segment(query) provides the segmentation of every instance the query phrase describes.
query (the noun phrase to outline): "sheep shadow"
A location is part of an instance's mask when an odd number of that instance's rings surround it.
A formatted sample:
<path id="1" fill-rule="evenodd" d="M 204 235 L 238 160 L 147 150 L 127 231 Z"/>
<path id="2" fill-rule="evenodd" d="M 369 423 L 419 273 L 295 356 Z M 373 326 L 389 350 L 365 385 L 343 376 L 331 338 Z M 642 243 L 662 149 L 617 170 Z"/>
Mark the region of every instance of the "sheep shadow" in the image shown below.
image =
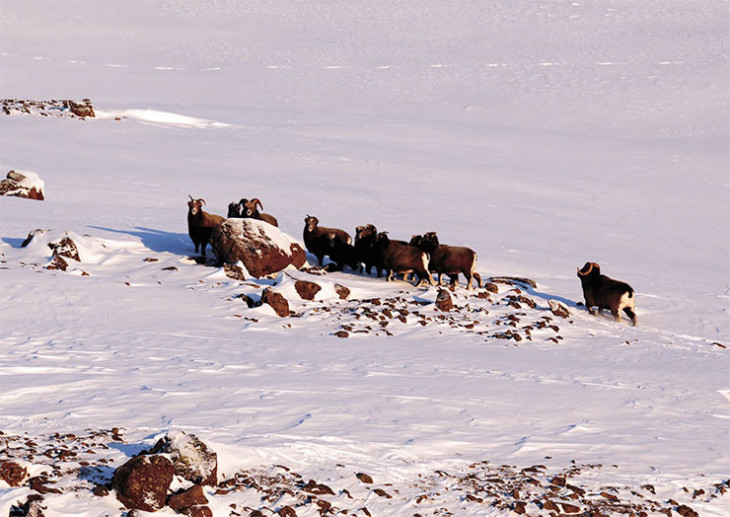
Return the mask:
<path id="1" fill-rule="evenodd" d="M 170 232 L 144 227 L 135 227 L 129 230 L 120 230 L 106 227 L 94 226 L 89 226 L 89 228 L 117 234 L 121 234 L 128 235 L 139 238 L 144 246 L 154 252 L 169 252 L 183 255 L 188 254 L 192 251 L 193 247 L 187 234 Z"/>

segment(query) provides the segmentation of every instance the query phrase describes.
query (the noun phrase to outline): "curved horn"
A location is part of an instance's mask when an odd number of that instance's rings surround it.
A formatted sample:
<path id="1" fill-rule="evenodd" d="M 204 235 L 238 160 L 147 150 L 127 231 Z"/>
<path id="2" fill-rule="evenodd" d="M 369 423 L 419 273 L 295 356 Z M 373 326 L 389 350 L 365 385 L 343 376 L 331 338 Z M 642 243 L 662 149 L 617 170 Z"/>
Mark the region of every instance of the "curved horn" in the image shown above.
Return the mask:
<path id="1" fill-rule="evenodd" d="M 206 204 L 206 203 L 204 199 L 200 198 L 201 199 L 196 200 L 202 204 Z"/>
<path id="2" fill-rule="evenodd" d="M 257 198 L 255 198 L 251 200 L 251 203 L 255 204 L 253 205 L 258 205 L 258 207 L 262 210 L 263 210 L 263 206 L 259 199 Z"/>
<path id="3" fill-rule="evenodd" d="M 590 266 L 586 272 L 582 272 L 580 268 L 578 268 L 578 274 L 582 276 L 585 276 L 591 273 L 593 269 L 594 265 L 594 263 L 590 263 L 589 266 Z"/>
<path id="4" fill-rule="evenodd" d="M 191 201 L 195 201 L 195 200 L 189 193 L 189 197 Z"/>

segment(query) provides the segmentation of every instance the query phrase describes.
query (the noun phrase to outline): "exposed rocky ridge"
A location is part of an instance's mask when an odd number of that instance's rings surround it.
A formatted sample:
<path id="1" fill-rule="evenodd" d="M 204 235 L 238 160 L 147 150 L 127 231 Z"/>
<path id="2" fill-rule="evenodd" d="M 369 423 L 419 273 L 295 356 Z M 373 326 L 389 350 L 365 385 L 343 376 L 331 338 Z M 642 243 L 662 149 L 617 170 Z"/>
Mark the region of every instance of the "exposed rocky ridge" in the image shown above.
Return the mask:
<path id="1" fill-rule="evenodd" d="M 285 465 L 266 465 L 227 473 L 212 487 L 192 483 L 174 490 L 167 486 L 163 497 L 144 509 L 151 511 L 162 509 L 188 515 L 212 515 L 234 517 L 351 515 L 356 516 L 388 515 L 388 508 L 410 507 L 414 515 L 472 515 L 487 511 L 500 515 L 522 514 L 543 517 L 562 515 L 599 516 L 625 515 L 666 517 L 699 515 L 698 508 L 709 504 L 718 507 L 727 503 L 730 479 L 708 480 L 703 484 L 667 487 L 638 482 L 634 485 L 601 483 L 596 480 L 598 474 L 618 470 L 621 466 L 585 465 L 578 464 L 558 465 L 548 457 L 539 465 L 494 465 L 487 461 L 450 463 L 448 468 L 424 472 L 417 479 L 406 481 L 368 473 L 359 468 L 342 464 L 332 465 L 324 481 L 304 475 Z M 43 515 L 44 509 L 52 510 L 71 494 L 80 499 L 106 499 L 109 515 L 130 515 L 124 510 L 115 510 L 119 480 L 132 464 L 156 462 L 167 466 L 168 478 L 172 477 L 173 466 L 164 454 L 141 454 L 132 458 L 125 455 L 124 450 L 145 450 L 144 444 L 126 443 L 124 430 L 116 428 L 75 434 L 57 433 L 39 436 L 0 434 L 0 452 L 11 462 L 24 465 L 34 475 L 13 489 L 18 495 L 9 512 L 11 516 Z M 143 492 L 151 490 L 139 476 L 137 489 Z"/>
<path id="2" fill-rule="evenodd" d="M 0 196 L 14 196 L 29 199 L 42 201 L 45 199 L 44 188 L 45 184 L 43 180 L 35 173 L 27 171 L 20 171 L 10 170 L 5 179 L 0 180 Z"/>
<path id="3" fill-rule="evenodd" d="M 5 115 L 16 115 L 18 114 L 77 118 L 82 119 L 95 117 L 95 113 L 93 105 L 90 99 L 84 99 L 80 101 L 68 100 L 32 100 L 10 99 L 1 99 L 2 111 Z"/>

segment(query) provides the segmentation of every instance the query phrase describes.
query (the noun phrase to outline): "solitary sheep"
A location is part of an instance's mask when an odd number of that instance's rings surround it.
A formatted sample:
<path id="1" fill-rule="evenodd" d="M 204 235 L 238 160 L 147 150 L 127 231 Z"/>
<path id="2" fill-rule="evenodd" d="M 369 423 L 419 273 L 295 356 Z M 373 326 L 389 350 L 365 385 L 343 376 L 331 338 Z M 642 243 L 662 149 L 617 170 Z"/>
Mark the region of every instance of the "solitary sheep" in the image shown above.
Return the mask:
<path id="1" fill-rule="evenodd" d="M 610 311 L 616 321 L 620 321 L 620 313 L 622 309 L 631 320 L 634 326 L 638 323 L 635 311 L 635 297 L 633 288 L 625 282 L 618 281 L 601 274 L 600 267 L 597 263 L 587 262 L 582 268 L 578 268 L 577 275 L 581 281 L 586 307 L 591 314 L 598 314 L 602 310 L 606 309 Z M 594 311 L 593 307 L 598 307 L 598 311 Z"/>

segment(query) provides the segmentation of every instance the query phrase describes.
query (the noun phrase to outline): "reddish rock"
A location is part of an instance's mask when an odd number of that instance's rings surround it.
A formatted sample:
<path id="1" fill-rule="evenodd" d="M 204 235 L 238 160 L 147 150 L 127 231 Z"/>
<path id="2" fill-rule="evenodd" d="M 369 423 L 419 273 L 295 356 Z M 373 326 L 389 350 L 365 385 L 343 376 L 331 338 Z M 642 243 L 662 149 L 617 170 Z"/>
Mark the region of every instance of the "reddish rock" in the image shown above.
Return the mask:
<path id="1" fill-rule="evenodd" d="M 295 288 L 300 297 L 305 300 L 314 300 L 317 293 L 321 290 L 321 286 L 313 282 L 306 281 L 302 280 L 297 280 L 295 283 Z"/>
<path id="2" fill-rule="evenodd" d="M 335 284 L 334 287 L 335 292 L 337 293 L 340 299 L 347 299 L 351 292 L 350 289 L 340 284 Z"/>
<path id="3" fill-rule="evenodd" d="M 95 112 L 92 104 L 89 99 L 84 99 L 80 102 L 76 102 L 69 99 L 68 104 L 69 109 L 72 113 L 78 117 L 83 118 L 95 118 Z"/>
<path id="4" fill-rule="evenodd" d="M 297 517 L 297 514 L 295 510 L 289 506 L 283 506 L 277 512 L 280 517 Z M 319 500 L 316 501 L 319 502 Z"/>
<path id="5" fill-rule="evenodd" d="M 357 473 L 356 475 L 359 480 L 363 483 L 367 484 L 371 484 L 374 482 L 373 481 L 372 477 L 367 474 L 363 473 Z"/>
<path id="6" fill-rule="evenodd" d="M 44 183 L 37 174 L 25 171 L 9 171 L 6 178 L 0 181 L 0 196 L 13 196 L 35 200 L 44 200 Z"/>
<path id="7" fill-rule="evenodd" d="M 129 509 L 136 509 L 153 512 L 165 506 L 167 498 L 167 494 L 174 475 L 175 469 L 172 462 L 164 456 L 156 455 L 141 455 L 131 459 L 116 470 L 113 477 L 112 484 L 117 493 L 117 499 Z"/>
<path id="8" fill-rule="evenodd" d="M 491 283 L 487 283 L 484 285 L 484 289 L 488 292 L 494 293 L 498 293 L 500 291 L 499 290 L 498 286 L 494 283 L 490 282 Z"/>
<path id="9" fill-rule="evenodd" d="M 236 280 L 241 281 L 245 280 L 245 276 L 242 268 L 234 264 L 224 264 L 224 271 L 227 277 Z"/>
<path id="10" fill-rule="evenodd" d="M 290 315 L 289 304 L 285 297 L 281 294 L 268 288 L 266 288 L 262 293 L 261 302 L 271 306 L 279 317 L 287 317 Z"/>
<path id="11" fill-rule="evenodd" d="M 344 330 L 341 330 L 334 333 L 334 336 L 341 338 L 345 338 L 349 337 L 349 333 L 348 332 Z"/>
<path id="12" fill-rule="evenodd" d="M 0 460 L 0 480 L 5 481 L 10 487 L 18 487 L 23 483 L 28 475 L 27 469 L 10 460 Z"/>
<path id="13" fill-rule="evenodd" d="M 213 229 L 211 237 L 211 246 L 219 261 L 228 264 L 234 264 L 241 261 L 251 276 L 258 278 L 281 271 L 292 264 L 296 267 L 300 267 L 306 259 L 303 249 L 289 236 L 276 227 L 264 222 L 248 218 L 240 219 L 234 218 L 224 220 Z"/>
<path id="14" fill-rule="evenodd" d="M 560 505 L 562 508 L 563 513 L 568 514 L 576 514 L 581 512 L 581 508 L 578 506 L 567 503 L 561 503 Z"/>
<path id="15" fill-rule="evenodd" d="M 210 486 L 217 486 L 217 454 L 211 450 L 208 446 L 194 435 L 179 431 L 172 431 L 160 439 L 150 451 L 151 455 L 162 453 L 169 455 L 174 467 L 175 474 L 193 483 Z"/>
<path id="16" fill-rule="evenodd" d="M 196 484 L 190 488 L 172 495 L 168 499 L 168 506 L 177 511 L 196 506 L 206 505 L 208 501 L 203 492 L 202 486 Z"/>
<path id="17" fill-rule="evenodd" d="M 180 513 L 189 517 L 213 517 L 213 514 L 209 507 L 205 506 L 195 506 L 183 509 Z"/>
<path id="18" fill-rule="evenodd" d="M 303 267 L 306 262 L 306 253 L 304 249 L 300 245 L 296 243 L 291 243 L 290 249 L 292 256 L 291 263 L 295 268 L 300 269 Z"/>
<path id="19" fill-rule="evenodd" d="M 451 296 L 448 291 L 444 289 L 440 289 L 435 300 L 436 308 L 444 312 L 451 311 L 454 307 L 453 302 Z"/>
<path id="20" fill-rule="evenodd" d="M 52 255 L 55 257 L 62 257 L 74 260 L 75 261 L 80 262 L 80 258 L 77 246 L 73 240 L 67 236 L 66 236 L 58 241 L 47 244 L 52 251 Z"/>
<path id="21" fill-rule="evenodd" d="M 549 300 L 548 303 L 551 311 L 554 315 L 562 318 L 566 318 L 570 317 L 570 311 L 566 305 L 556 300 Z"/>

